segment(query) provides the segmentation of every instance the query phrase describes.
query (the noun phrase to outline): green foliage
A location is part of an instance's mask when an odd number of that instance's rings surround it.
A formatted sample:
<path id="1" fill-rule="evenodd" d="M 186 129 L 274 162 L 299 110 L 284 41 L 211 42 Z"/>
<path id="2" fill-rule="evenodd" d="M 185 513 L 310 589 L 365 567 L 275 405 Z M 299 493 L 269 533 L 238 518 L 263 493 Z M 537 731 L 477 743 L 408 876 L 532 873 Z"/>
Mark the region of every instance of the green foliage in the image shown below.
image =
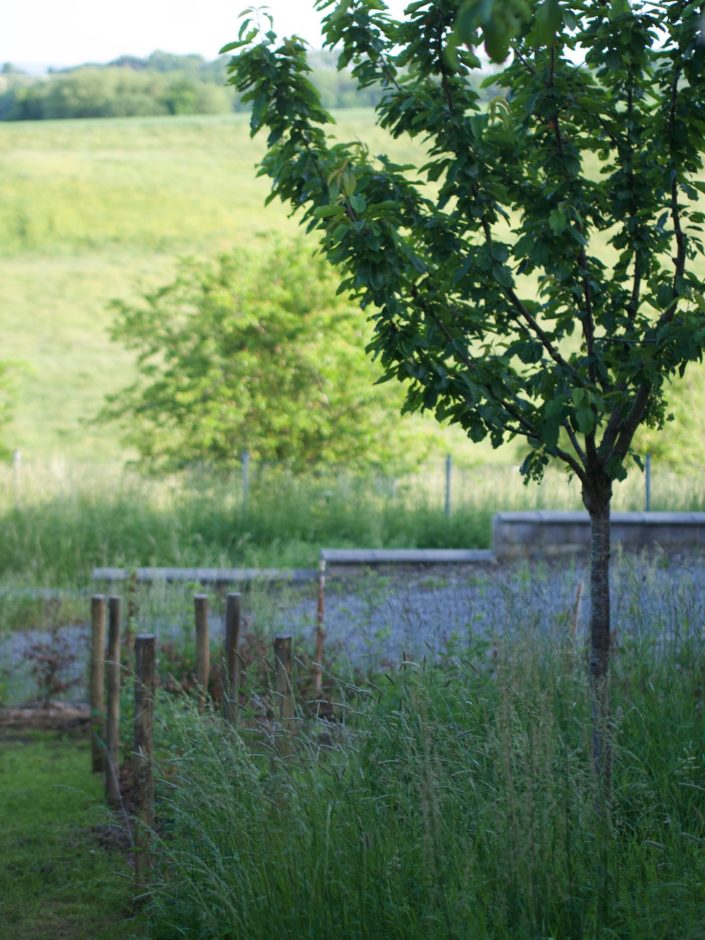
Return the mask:
<path id="1" fill-rule="evenodd" d="M 6 119 L 26 120 L 137 116 L 167 114 L 220 113 L 232 110 L 232 96 L 211 79 L 205 81 L 188 72 L 183 73 L 160 70 L 112 67 L 86 66 L 67 73 L 58 73 L 46 79 L 15 87 L 12 106 L 7 109 Z"/>
<path id="2" fill-rule="evenodd" d="M 105 65 L 89 64 L 50 72 L 46 77 L 34 78 L 6 64 L 0 72 L 0 120 L 30 120 L 182 114 L 209 114 L 243 110 L 244 106 L 232 89 L 225 88 L 225 58 L 208 62 L 198 55 L 177 55 L 156 50 L 146 58 L 124 55 Z M 361 90 L 349 70 L 337 71 L 334 56 L 327 51 L 316 51 L 311 56 L 315 79 L 327 108 L 355 108 L 375 106 L 382 96 L 382 87 L 376 84 Z M 485 96 L 494 92 L 480 90 Z"/>
<path id="3" fill-rule="evenodd" d="M 385 156 L 375 157 L 359 142 L 332 144 L 324 129 L 332 122 L 309 78 L 304 45 L 247 27 L 224 51 L 234 51 L 230 80 L 252 108 L 252 134 L 266 127 L 268 148 L 260 170 L 272 179 L 272 194 L 293 206 L 309 229 L 319 232 L 327 258 L 342 271 L 342 287 L 355 292 L 374 317 L 373 349 L 387 378 L 405 382 L 407 410 L 432 410 L 438 418 L 461 426 L 473 442 L 489 438 L 494 446 L 517 436 L 529 444 L 523 472 L 539 480 L 549 459 L 560 458 L 578 477 L 593 509 L 609 503 L 613 480 L 623 477 L 637 426 L 661 427 L 665 414 L 664 383 L 701 359 L 705 341 L 700 230 L 705 217 L 697 208 L 705 133 L 705 47 L 700 42 L 700 7 L 679 2 L 558 4 L 555 0 L 509 4 L 426 0 L 411 4 L 398 22 L 378 0 L 319 1 L 327 45 L 340 48 L 339 66 L 350 64 L 361 87 L 377 82 L 384 90 L 377 121 L 395 137 L 425 138 L 429 158 L 419 165 L 400 165 Z M 482 29 L 492 58 L 513 57 L 496 82 L 508 92 L 482 110 L 469 78 L 481 67 L 474 50 Z"/>
<path id="4" fill-rule="evenodd" d="M 173 469 L 197 463 L 226 468 L 238 464 L 243 450 L 256 459 L 300 469 L 342 463 L 351 466 L 392 465 L 414 457 L 398 415 L 400 400 L 374 385 L 374 370 L 363 354 L 368 332 L 364 315 L 336 290 L 337 283 L 323 257 L 312 255 L 300 241 L 257 256 L 241 252 L 221 256 L 215 264 L 185 262 L 174 282 L 148 294 L 140 304 L 117 303 L 113 337 L 138 352 L 139 378 L 128 388 L 110 397 L 101 417 L 124 419 L 127 443 L 137 448 L 146 466 Z"/>
<path id="5" fill-rule="evenodd" d="M 433 665 L 408 667 L 351 687 L 340 681 L 333 698 L 343 704 L 337 722 L 301 722 L 297 741 L 282 760 L 275 742 L 249 728 L 239 737 L 213 717 L 204 720 L 181 708 L 162 713 L 173 759 L 161 762 L 166 774 L 161 817 L 168 821 L 159 849 L 150 909 L 153 937 L 283 938 L 491 938 L 498 940 L 545 938 L 601 938 L 678 940 L 698 937 L 705 912 L 703 839 L 705 828 L 700 780 L 704 769 L 697 707 L 703 668 L 702 642 L 663 647 L 657 656 L 644 638 L 619 662 L 614 690 L 615 794 L 607 815 L 600 820 L 595 808 L 599 796 L 590 760 L 590 699 L 580 653 L 564 629 L 541 624 Z M 501 637 L 507 624 L 493 625 Z"/>

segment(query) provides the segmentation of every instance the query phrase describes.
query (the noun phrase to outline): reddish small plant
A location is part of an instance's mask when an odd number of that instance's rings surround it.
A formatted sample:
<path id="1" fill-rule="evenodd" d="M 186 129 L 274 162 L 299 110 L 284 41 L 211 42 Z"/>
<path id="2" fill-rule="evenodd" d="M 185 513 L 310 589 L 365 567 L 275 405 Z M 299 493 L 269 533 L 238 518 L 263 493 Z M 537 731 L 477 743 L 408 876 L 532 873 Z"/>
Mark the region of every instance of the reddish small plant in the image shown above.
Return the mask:
<path id="1" fill-rule="evenodd" d="M 78 660 L 78 655 L 65 635 L 55 626 L 51 631 L 48 639 L 38 640 L 28 645 L 24 652 L 24 657 L 30 664 L 30 670 L 37 686 L 40 704 L 44 707 L 48 707 L 51 701 L 64 694 L 79 683 L 79 676 L 70 675 Z"/>

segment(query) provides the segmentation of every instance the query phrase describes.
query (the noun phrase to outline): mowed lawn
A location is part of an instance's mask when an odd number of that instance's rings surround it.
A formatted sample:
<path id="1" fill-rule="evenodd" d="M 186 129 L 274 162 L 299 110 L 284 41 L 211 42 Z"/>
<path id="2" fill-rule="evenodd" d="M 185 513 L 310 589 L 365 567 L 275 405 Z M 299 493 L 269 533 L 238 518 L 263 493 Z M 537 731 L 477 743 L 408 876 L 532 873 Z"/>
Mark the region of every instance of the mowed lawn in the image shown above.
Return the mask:
<path id="1" fill-rule="evenodd" d="M 147 935 L 133 904 L 132 874 L 119 830 L 103 803 L 102 778 L 91 774 L 87 738 L 50 732 L 17 732 L 0 736 L 0 940 L 136 940 Z"/>

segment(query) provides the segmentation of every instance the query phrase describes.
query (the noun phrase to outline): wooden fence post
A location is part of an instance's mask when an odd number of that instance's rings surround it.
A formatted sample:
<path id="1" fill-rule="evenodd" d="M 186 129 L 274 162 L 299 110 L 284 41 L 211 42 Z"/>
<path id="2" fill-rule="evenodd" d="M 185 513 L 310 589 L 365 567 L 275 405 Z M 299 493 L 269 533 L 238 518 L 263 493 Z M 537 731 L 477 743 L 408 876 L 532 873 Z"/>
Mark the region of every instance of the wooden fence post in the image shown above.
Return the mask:
<path id="1" fill-rule="evenodd" d="M 314 672 L 314 689 L 317 697 L 320 697 L 322 685 L 322 666 L 324 651 L 325 632 L 324 619 L 325 587 L 325 580 L 326 562 L 322 558 L 319 562 L 319 570 L 318 593 L 316 634 Z"/>
<path id="2" fill-rule="evenodd" d="M 295 709 L 292 682 L 292 645 L 293 639 L 291 635 L 275 637 L 273 643 L 275 662 L 275 690 L 278 700 L 279 718 L 286 730 L 291 731 Z"/>
<path id="3" fill-rule="evenodd" d="M 107 801 L 114 806 L 119 805 L 121 797 L 119 776 L 120 770 L 120 702 L 121 680 L 121 653 L 120 644 L 121 622 L 121 599 L 117 596 L 110 596 L 108 603 L 108 616 L 107 683 L 107 714 L 106 737 L 107 744 L 105 785 Z"/>
<path id="4" fill-rule="evenodd" d="M 208 597 L 203 594 L 196 594 L 194 598 L 196 642 L 196 679 L 198 687 L 198 707 L 200 712 L 204 711 L 208 688 L 210 665 L 208 628 Z"/>
<path id="5" fill-rule="evenodd" d="M 105 729 L 104 682 L 106 603 L 104 595 L 94 595 L 91 600 L 91 643 L 90 666 L 90 695 L 92 772 L 97 773 L 103 772 L 105 764 L 104 737 Z"/>
<path id="6" fill-rule="evenodd" d="M 136 570 L 132 570 L 129 575 L 127 591 L 127 603 L 125 633 L 125 643 L 126 661 L 131 662 L 134 651 L 134 647 L 135 625 L 138 613 L 137 592 L 138 583 Z"/>
<path id="7" fill-rule="evenodd" d="M 452 474 L 452 456 L 447 453 L 445 463 L 445 488 L 444 511 L 447 518 L 450 518 L 451 514 L 451 496 Z"/>
<path id="8" fill-rule="evenodd" d="M 225 634 L 224 717 L 233 725 L 237 724 L 239 707 L 240 666 L 238 652 L 241 621 L 241 593 L 234 592 L 227 595 Z"/>
<path id="9" fill-rule="evenodd" d="M 137 889 L 145 888 L 146 876 L 151 866 L 150 842 L 154 821 L 154 787 L 152 770 L 154 698 L 156 677 L 155 668 L 155 637 L 151 635 L 138 635 L 135 640 L 135 670 L 134 693 L 135 706 L 134 725 L 134 770 L 136 830 L 135 835 L 135 870 Z"/>

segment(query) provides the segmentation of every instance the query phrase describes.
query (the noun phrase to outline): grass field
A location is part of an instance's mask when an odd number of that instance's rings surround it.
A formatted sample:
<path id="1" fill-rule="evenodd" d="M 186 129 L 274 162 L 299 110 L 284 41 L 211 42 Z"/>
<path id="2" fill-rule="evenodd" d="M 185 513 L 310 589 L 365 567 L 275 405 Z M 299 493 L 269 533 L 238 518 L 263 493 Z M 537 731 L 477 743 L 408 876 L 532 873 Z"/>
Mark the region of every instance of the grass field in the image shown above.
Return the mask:
<path id="1" fill-rule="evenodd" d="M 48 122 L 0 124 L 0 348 L 3 354 L 28 366 L 20 373 L 17 418 L 8 442 L 31 458 L 58 455 L 95 461 L 122 455 L 112 429 L 85 424 L 97 413 L 105 393 L 123 386 L 131 374 L 131 357 L 109 340 L 110 299 L 129 297 L 170 277 L 180 256 L 211 255 L 238 245 L 255 246 L 275 233 L 295 233 L 297 226 L 277 203 L 263 209 L 269 185 L 255 176 L 255 163 L 264 151 L 262 140 L 250 141 L 247 115 L 230 116 Z M 346 137 L 370 137 L 371 111 L 346 111 L 339 132 Z M 400 159 L 413 158 L 419 151 L 396 144 L 395 153 Z M 384 147 L 385 134 L 373 130 L 372 149 Z"/>
<path id="2" fill-rule="evenodd" d="M 292 234 L 299 228 L 278 203 L 263 207 L 269 183 L 255 177 L 255 164 L 264 151 L 262 139 L 250 140 L 247 115 L 107 120 L 0 123 L 0 355 L 25 364 L 18 376 L 18 408 L 8 443 L 31 459 L 55 456 L 94 462 L 125 457 L 112 428 L 90 424 L 106 394 L 124 385 L 132 374 L 132 358 L 108 338 L 112 298 L 126 299 L 171 278 L 178 258 L 190 255 L 210 256 L 238 244 L 255 248 L 275 232 Z M 339 113 L 338 136 L 368 141 L 372 154 L 387 150 L 401 163 L 418 161 L 422 146 L 392 141 L 374 125 L 371 110 L 350 111 Z M 678 445 L 685 458 L 703 449 L 694 443 L 705 431 L 694 418 Z M 489 446 L 460 443 L 459 435 L 449 435 L 448 449 L 473 454 L 472 463 L 490 457 Z M 688 401 L 703 395 L 702 369 L 692 372 L 686 401 L 675 410 L 688 413 Z"/>
<path id="3" fill-rule="evenodd" d="M 95 468 L 55 467 L 53 472 L 24 471 L 16 492 L 11 470 L 0 467 L 0 626 L 40 623 L 21 593 L 25 587 L 86 588 L 92 567 L 108 565 L 136 566 L 315 567 L 321 547 L 490 547 L 492 515 L 499 510 L 581 508 L 579 486 L 558 469 L 549 471 L 542 485 L 524 486 L 516 467 L 454 470 L 452 486 L 452 513 L 445 515 L 443 462 L 437 461 L 416 476 L 396 481 L 379 475 L 362 476 L 335 469 L 327 475 L 303 477 L 272 469 L 251 480 L 248 503 L 244 505 L 240 477 L 205 474 L 165 479 L 145 479 L 116 465 L 97 474 Z M 699 478 L 678 476 L 658 468 L 653 477 L 652 508 L 658 510 L 704 510 L 705 487 Z M 635 473 L 615 490 L 614 510 L 642 510 L 644 505 L 643 479 Z"/>

